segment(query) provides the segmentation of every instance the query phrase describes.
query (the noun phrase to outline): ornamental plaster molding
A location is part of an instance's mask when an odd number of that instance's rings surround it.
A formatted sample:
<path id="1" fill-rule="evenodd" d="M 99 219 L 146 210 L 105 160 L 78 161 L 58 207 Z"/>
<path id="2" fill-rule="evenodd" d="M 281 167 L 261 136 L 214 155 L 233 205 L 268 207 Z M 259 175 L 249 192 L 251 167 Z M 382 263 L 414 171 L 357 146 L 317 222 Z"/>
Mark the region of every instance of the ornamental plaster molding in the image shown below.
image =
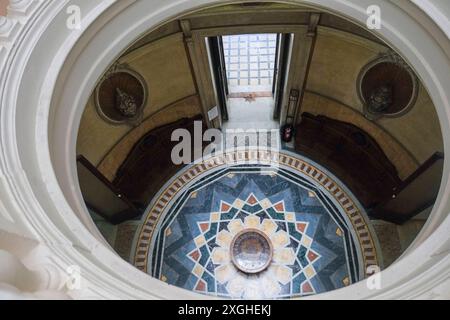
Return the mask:
<path id="1" fill-rule="evenodd" d="M 33 296 L 45 298 L 68 296 L 75 298 L 129 299 L 200 298 L 197 294 L 169 286 L 151 278 L 120 259 L 107 245 L 86 212 L 75 177 L 75 149 L 76 135 L 82 110 L 96 82 L 116 57 L 126 50 L 131 39 L 136 39 L 146 31 L 168 19 L 201 6 L 220 3 L 214 0 L 157 0 L 147 1 L 125 0 L 98 0 L 92 1 L 70 0 L 12 0 L 6 17 L 0 17 L 0 228 L 4 231 L 34 242 L 37 246 L 25 256 L 17 247 L 2 251 L 1 266 L 7 265 L 15 272 L 21 272 L 29 276 L 31 280 L 23 284 L 11 281 L 11 276 L 5 276 L 0 285 L 0 297 Z M 367 18 L 365 9 L 370 5 L 379 4 L 383 13 L 383 28 L 375 32 L 395 47 L 416 70 L 425 84 L 437 108 L 445 139 L 445 149 L 450 151 L 450 87 L 449 41 L 450 24 L 444 12 L 450 12 L 450 3 L 417 0 L 401 2 L 385 0 L 292 0 L 289 3 L 304 4 L 339 13 L 363 24 Z M 413 245 L 394 265 L 381 273 L 383 285 L 381 290 L 370 291 L 364 282 L 313 298 L 349 299 L 402 298 L 450 298 L 450 232 L 450 196 L 450 158 L 446 162 L 442 189 L 430 219 Z M 67 276 L 67 268 L 74 265 L 80 266 L 83 282 L 82 289 L 65 291 L 55 285 Z M 69 30 L 65 24 L 68 5 L 78 5 L 82 13 L 81 29 Z"/>

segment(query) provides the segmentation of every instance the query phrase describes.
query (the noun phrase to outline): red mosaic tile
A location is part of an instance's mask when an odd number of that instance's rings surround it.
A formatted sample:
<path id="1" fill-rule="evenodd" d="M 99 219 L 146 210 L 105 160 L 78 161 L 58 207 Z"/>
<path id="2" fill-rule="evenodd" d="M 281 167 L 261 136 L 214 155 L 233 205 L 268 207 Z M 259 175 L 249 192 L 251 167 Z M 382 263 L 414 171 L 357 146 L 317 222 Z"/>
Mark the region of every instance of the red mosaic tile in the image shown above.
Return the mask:
<path id="1" fill-rule="evenodd" d="M 309 251 L 307 255 L 308 259 L 310 262 L 314 262 L 318 257 L 318 255 L 311 251 Z"/>
<path id="2" fill-rule="evenodd" d="M 305 223 L 297 223 L 297 227 L 298 231 L 301 231 L 299 232 L 304 233 L 306 229 L 307 224 Z"/>
<path id="3" fill-rule="evenodd" d="M 284 212 L 285 208 L 284 210 L 284 204 L 281 202 L 279 203 L 274 206 L 275 210 L 277 210 L 279 212 Z"/>
<path id="4" fill-rule="evenodd" d="M 209 228 L 209 223 L 200 223 L 199 225 L 202 232 L 206 232 Z"/>
<path id="5" fill-rule="evenodd" d="M 302 291 L 304 294 L 313 293 L 314 293 L 314 292 L 309 282 L 305 282 L 302 286 Z"/>
<path id="6" fill-rule="evenodd" d="M 189 255 L 194 261 L 198 261 L 200 257 L 200 254 L 198 250 L 196 250 L 189 254 Z"/>
<path id="7" fill-rule="evenodd" d="M 257 199 L 252 195 L 248 198 L 247 202 L 252 205 L 253 205 L 257 203 Z"/>
<path id="8" fill-rule="evenodd" d="M 206 291 L 206 285 L 204 281 L 203 280 L 199 280 L 195 289 L 195 290 L 200 291 L 204 291 L 202 292 Z"/>
<path id="9" fill-rule="evenodd" d="M 221 207 L 221 211 L 224 212 L 228 212 L 230 210 L 231 206 L 227 204 L 222 202 Z"/>

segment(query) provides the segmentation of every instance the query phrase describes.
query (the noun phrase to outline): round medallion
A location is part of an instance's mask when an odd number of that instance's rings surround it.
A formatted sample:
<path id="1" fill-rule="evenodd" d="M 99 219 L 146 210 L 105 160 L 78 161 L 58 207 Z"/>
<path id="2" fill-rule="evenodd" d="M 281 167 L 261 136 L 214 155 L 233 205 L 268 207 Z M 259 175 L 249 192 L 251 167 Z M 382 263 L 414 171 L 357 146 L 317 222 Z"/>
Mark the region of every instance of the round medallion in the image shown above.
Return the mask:
<path id="1" fill-rule="evenodd" d="M 262 232 L 256 229 L 246 229 L 237 234 L 234 238 L 231 244 L 231 255 L 233 263 L 240 271 L 250 274 L 255 274 L 264 271 L 271 263 L 273 255 L 273 248 L 270 239 Z"/>
<path id="2" fill-rule="evenodd" d="M 359 76 L 358 83 L 358 93 L 363 104 L 366 117 L 374 120 L 381 117 L 398 117 L 407 113 L 415 104 L 417 99 L 419 87 L 419 82 L 412 69 L 397 55 L 389 54 L 380 57 L 366 65 L 362 70 Z"/>
<path id="3" fill-rule="evenodd" d="M 97 87 L 95 93 L 95 102 L 98 112 L 103 119 L 113 124 L 121 124 L 128 123 L 133 125 L 137 125 L 141 122 L 144 108 L 147 101 L 147 87 L 143 78 L 138 73 L 123 67 L 119 67 L 107 73 Z"/>

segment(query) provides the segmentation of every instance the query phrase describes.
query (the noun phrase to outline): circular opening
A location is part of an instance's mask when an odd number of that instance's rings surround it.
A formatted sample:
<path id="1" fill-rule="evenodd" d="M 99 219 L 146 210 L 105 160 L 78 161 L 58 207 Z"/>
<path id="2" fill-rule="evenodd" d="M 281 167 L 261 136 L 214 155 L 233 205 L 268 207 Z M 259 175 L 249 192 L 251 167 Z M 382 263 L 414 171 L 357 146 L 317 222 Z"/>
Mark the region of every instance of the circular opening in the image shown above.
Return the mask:
<path id="1" fill-rule="evenodd" d="M 228 110 L 231 119 L 242 114 L 240 126 L 251 126 L 249 119 L 257 119 L 259 110 L 248 111 L 243 108 L 234 114 L 231 99 L 241 99 L 245 107 L 261 98 L 274 98 L 271 86 L 282 82 L 273 80 L 268 91 L 235 91 L 236 84 L 241 85 L 239 76 L 245 77 L 246 90 L 251 87 L 252 73 L 262 75 L 265 70 L 256 73 L 250 68 L 259 68 L 263 64 L 275 71 L 276 51 L 292 49 L 292 42 L 303 38 L 286 36 L 274 29 L 271 34 L 256 34 L 259 25 L 250 26 L 247 34 L 239 34 L 232 23 L 219 33 L 213 23 L 221 23 L 220 10 L 213 14 L 214 20 L 206 22 L 208 11 L 193 17 L 188 14 L 179 22 L 191 19 L 196 23 L 197 30 L 170 32 L 179 25 L 160 29 L 141 38 L 120 59 L 141 73 L 155 93 L 155 111 L 151 105 L 140 127 L 127 132 L 120 130 L 121 138 L 114 141 L 115 129 L 105 128 L 104 142 L 114 146 L 99 156 L 100 145 L 85 149 L 99 159 L 95 165 L 99 172 L 109 178 L 115 189 L 120 190 L 121 200 L 127 204 L 135 226 L 133 242 L 123 256 L 128 257 L 136 267 L 160 280 L 197 292 L 219 295 L 227 291 L 233 298 L 242 296 L 231 279 L 220 279 L 227 265 L 221 262 L 217 245 L 228 252 L 227 261 L 244 274 L 257 274 L 270 268 L 274 253 L 271 239 L 256 229 L 242 231 L 224 246 L 220 239 L 222 215 L 230 214 L 229 220 L 239 220 L 221 206 L 192 211 L 212 215 L 195 217 L 188 221 L 189 210 L 181 204 L 211 203 L 197 188 L 188 201 L 186 192 L 181 192 L 185 182 L 200 184 L 206 178 L 197 178 L 203 167 L 191 172 L 187 170 L 197 159 L 175 164 L 172 157 L 176 144 L 168 139 L 179 129 L 195 140 L 196 128 L 217 127 L 221 112 L 205 112 L 198 101 L 209 98 L 201 90 L 212 92 L 227 82 L 228 90 L 224 87 L 223 115 Z M 390 127 L 374 127 L 371 122 L 364 118 L 356 105 L 345 110 L 345 98 L 335 92 L 346 90 L 357 99 L 359 92 L 366 102 L 371 100 L 379 87 L 387 88 L 390 94 L 388 107 L 382 110 L 383 115 L 398 115 L 414 105 L 418 92 L 415 76 L 407 66 L 390 57 L 368 61 L 365 55 L 349 58 L 345 55 L 338 58 L 349 60 L 341 64 L 321 53 L 320 48 L 339 54 L 347 47 L 327 48 L 329 42 L 339 47 L 339 41 L 326 41 L 328 36 L 347 41 L 348 46 L 355 45 L 354 36 L 384 52 L 386 48 L 369 36 L 337 31 L 341 22 L 355 28 L 351 22 L 342 20 L 335 24 L 336 33 L 329 34 L 321 29 L 317 30 L 317 46 L 312 57 L 309 79 L 324 71 L 322 64 L 335 71 L 343 64 L 359 70 L 364 63 L 360 78 L 350 79 L 338 82 L 330 78 L 326 87 L 330 90 L 313 98 L 329 97 L 312 109 L 307 100 L 314 90 L 305 93 L 302 118 L 295 124 L 293 150 L 318 164 L 312 172 L 328 172 L 341 191 L 328 190 L 333 198 L 326 200 L 312 190 L 306 192 L 305 206 L 286 213 L 284 205 L 273 203 L 274 213 L 264 212 L 278 223 L 276 231 L 285 234 L 284 279 L 278 278 L 275 292 L 266 292 L 266 297 L 283 297 L 282 284 L 296 286 L 293 297 L 325 292 L 353 284 L 365 278 L 373 267 L 383 268 L 376 232 L 383 236 L 392 231 L 392 225 L 375 226 L 369 218 L 400 224 L 417 208 L 409 208 L 405 214 L 396 202 L 387 210 L 383 205 L 393 199 L 401 199 L 399 190 L 408 187 L 404 181 L 420 166 L 410 154 L 417 151 L 401 145 L 401 135 L 389 134 Z M 138 84 L 137 79 L 131 80 L 126 74 L 112 73 L 117 75 L 117 81 L 108 74 L 97 88 L 98 101 L 109 107 L 118 99 L 116 87 L 128 82 Z M 335 255 L 342 257 L 343 243 L 348 244 L 346 262 L 332 268 L 345 270 L 332 279 L 319 261 L 325 261 L 327 256 L 321 241 L 328 244 Z M 282 105 L 286 106 L 276 126 L 295 120 L 296 90 L 292 90 Z M 324 209 L 320 214 L 332 216 L 326 225 L 317 224 L 310 216 L 296 217 L 306 212 Z M 202 68 L 202 64 L 225 63 L 223 76 L 207 72 L 220 69 L 218 65 L 208 68 Z M 114 217 L 106 217 L 107 222 L 122 224 L 128 219 L 119 218 L 123 211 L 113 212 Z M 199 51 L 189 50 L 184 37 L 191 32 L 196 33 L 192 44 Z M 323 12 L 325 28 L 332 28 L 335 17 Z M 390 265 L 404 250 L 399 239 L 397 251 L 387 259 Z M 328 287 L 314 283 L 320 273 L 326 274 Z M 313 228 L 326 231 L 317 240 Z M 198 89 L 200 81 L 209 77 L 215 84 L 201 82 L 202 90 Z M 185 222 L 177 220 L 180 211 L 186 213 Z M 317 187 L 327 189 L 327 183 L 319 179 Z M 326 81 L 326 73 L 319 79 L 313 79 L 310 83 Z M 357 80 L 361 81 L 360 92 L 354 91 Z M 180 184 L 176 175 L 186 169 Z M 341 200 L 346 196 L 355 199 L 349 209 L 349 200 Z M 202 52 L 204 57 L 193 59 L 195 52 Z M 357 219 L 349 210 L 361 212 Z M 342 86 L 351 83 L 353 92 Z M 196 90 L 197 102 L 192 97 L 192 90 Z M 219 284 L 227 288 L 218 293 Z M 252 215 L 250 208 L 241 214 Z M 271 109 L 267 119 L 276 113 Z M 189 117 L 177 115 L 192 112 Z M 291 52 L 299 60 L 300 53 Z M 247 69 L 241 71 L 240 61 Z M 344 70 L 339 70 L 343 77 L 347 76 Z M 168 59 L 172 55 L 177 55 L 178 59 Z M 436 178 L 436 187 L 440 182 L 440 176 Z M 385 215 L 389 209 L 393 216 Z M 268 71 L 265 80 L 271 79 Z M 195 127 L 195 121 L 203 122 Z M 306 207 L 313 202 L 314 208 Z M 313 178 L 307 173 L 305 179 Z"/>

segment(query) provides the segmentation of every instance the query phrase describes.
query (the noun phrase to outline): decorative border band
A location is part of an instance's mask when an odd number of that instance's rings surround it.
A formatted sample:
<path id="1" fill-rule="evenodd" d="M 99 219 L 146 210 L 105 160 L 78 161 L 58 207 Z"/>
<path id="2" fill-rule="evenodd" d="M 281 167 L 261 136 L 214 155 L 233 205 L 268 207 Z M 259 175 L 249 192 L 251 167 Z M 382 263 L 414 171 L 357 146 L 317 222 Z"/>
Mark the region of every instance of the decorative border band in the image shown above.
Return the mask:
<path id="1" fill-rule="evenodd" d="M 237 150 L 218 155 L 193 165 L 181 171 L 178 175 L 157 197 L 143 218 L 143 223 L 137 239 L 133 260 L 134 265 L 143 272 L 147 272 L 148 260 L 153 236 L 156 228 L 167 207 L 184 189 L 186 185 L 207 172 L 214 169 L 229 166 L 229 164 L 247 163 L 288 167 L 309 177 L 326 190 L 339 204 L 344 211 L 353 228 L 360 246 L 366 275 L 369 276 L 369 266 L 380 266 L 374 237 L 368 226 L 364 212 L 360 207 L 338 183 L 322 170 L 304 160 L 295 157 L 281 152 L 275 152 L 268 150 Z"/>

